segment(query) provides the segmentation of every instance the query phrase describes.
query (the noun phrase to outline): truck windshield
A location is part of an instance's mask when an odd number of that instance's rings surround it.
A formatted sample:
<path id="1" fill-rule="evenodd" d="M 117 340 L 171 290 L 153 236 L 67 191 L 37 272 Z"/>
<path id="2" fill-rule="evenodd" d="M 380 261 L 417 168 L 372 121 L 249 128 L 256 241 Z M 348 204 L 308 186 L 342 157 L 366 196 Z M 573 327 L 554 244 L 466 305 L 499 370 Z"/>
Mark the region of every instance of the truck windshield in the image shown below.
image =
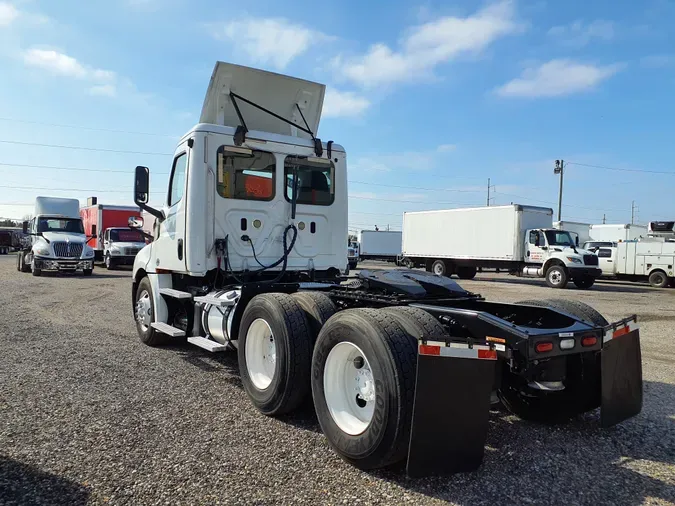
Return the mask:
<path id="1" fill-rule="evenodd" d="M 575 242 L 572 238 L 569 232 L 565 231 L 552 231 L 550 230 L 545 232 L 548 244 L 551 246 L 575 246 Z"/>
<path id="2" fill-rule="evenodd" d="M 84 234 L 84 228 L 81 219 L 55 218 L 45 217 L 38 218 L 37 232 L 41 233 L 48 232 L 66 232 L 71 233 Z"/>
<path id="3" fill-rule="evenodd" d="M 110 240 L 114 242 L 144 242 L 143 238 L 139 232 L 135 230 L 111 229 L 110 232 Z"/>

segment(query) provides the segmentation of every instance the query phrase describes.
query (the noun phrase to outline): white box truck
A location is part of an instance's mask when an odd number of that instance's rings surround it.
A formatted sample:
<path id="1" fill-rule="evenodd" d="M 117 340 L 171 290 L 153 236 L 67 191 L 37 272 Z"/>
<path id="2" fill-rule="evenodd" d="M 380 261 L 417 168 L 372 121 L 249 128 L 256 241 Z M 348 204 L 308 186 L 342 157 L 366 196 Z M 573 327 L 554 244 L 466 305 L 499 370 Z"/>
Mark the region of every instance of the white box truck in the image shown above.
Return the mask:
<path id="1" fill-rule="evenodd" d="M 632 224 L 591 224 L 589 232 L 590 237 L 586 240 L 589 241 L 614 242 L 634 240 L 648 235 L 648 226 Z M 586 241 L 582 241 L 583 245 Z"/>
<path id="2" fill-rule="evenodd" d="M 88 240 L 96 237 L 95 225 L 91 236 L 86 236 L 80 213 L 80 205 L 78 199 L 37 196 L 35 203 L 32 220 L 23 222 L 23 231 L 31 237 L 30 246 L 17 254 L 17 269 L 22 272 L 32 272 L 33 276 L 40 276 L 43 271 L 73 272 L 80 270 L 86 276 L 92 275 L 94 264 L 94 249 L 87 244 Z"/>
<path id="3" fill-rule="evenodd" d="M 235 351 L 244 393 L 259 412 L 269 417 L 288 414 L 310 401 L 330 448 L 351 465 L 367 471 L 406 462 L 407 475 L 417 477 L 476 470 L 482 462 L 489 423 L 490 399 L 494 393 L 510 411 L 532 419 L 556 419 L 601 408 L 601 426 L 613 426 L 640 413 L 642 403 L 639 332 L 634 314 L 611 323 L 582 302 L 566 306 L 558 300 L 508 304 L 490 301 L 463 289 L 453 280 L 418 271 L 389 270 L 363 271 L 345 283 L 347 265 L 348 197 L 346 150 L 339 144 L 317 138 L 325 85 L 254 69 L 218 62 L 211 78 L 200 121 L 179 140 L 168 169 L 171 173 L 165 200 L 158 209 L 148 204 L 150 170 L 140 165 L 135 169 L 134 202 L 156 218 L 156 236 L 135 258 L 131 283 L 134 319 L 140 340 L 150 347 L 185 341 L 211 352 Z M 133 219 L 135 228 L 143 227 L 142 219 Z"/>
<path id="4" fill-rule="evenodd" d="M 479 268 L 500 268 L 518 276 L 544 277 L 549 287 L 564 288 L 571 279 L 578 288 L 590 288 L 601 273 L 596 255 L 581 249 L 568 232 L 553 228 L 552 217 L 553 211 L 549 208 L 512 204 L 512 205 L 403 213 L 403 262 L 409 265 L 421 265 L 435 274 L 449 276 L 456 273 L 461 279 L 472 279 Z"/>
<path id="5" fill-rule="evenodd" d="M 384 231 L 362 230 L 358 233 L 359 251 L 359 260 L 371 260 L 396 261 L 397 257 L 401 254 L 402 242 L 402 231 Z"/>
<path id="6" fill-rule="evenodd" d="M 580 222 L 566 221 L 557 221 L 553 223 L 553 227 L 560 230 L 564 230 L 569 232 L 575 240 L 578 238 L 578 244 L 583 245 L 586 241 L 590 240 L 590 230 L 591 224 L 587 223 Z"/>

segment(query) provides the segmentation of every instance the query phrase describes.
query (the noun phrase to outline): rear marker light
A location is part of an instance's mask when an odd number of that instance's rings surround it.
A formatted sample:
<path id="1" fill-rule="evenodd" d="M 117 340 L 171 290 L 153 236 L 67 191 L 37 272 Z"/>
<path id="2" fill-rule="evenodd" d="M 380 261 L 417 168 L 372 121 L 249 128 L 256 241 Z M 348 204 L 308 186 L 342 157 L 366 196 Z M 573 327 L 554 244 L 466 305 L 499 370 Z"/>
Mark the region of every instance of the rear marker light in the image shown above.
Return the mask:
<path id="1" fill-rule="evenodd" d="M 560 348 L 563 350 L 569 350 L 574 348 L 575 344 L 575 340 L 573 339 L 562 339 L 560 342 Z"/>
<path id="2" fill-rule="evenodd" d="M 552 351 L 553 347 L 553 343 L 549 342 L 541 342 L 537 344 L 536 343 L 535 349 L 537 353 L 542 353 Z"/>
<path id="3" fill-rule="evenodd" d="M 586 347 L 595 345 L 597 342 L 597 338 L 595 337 L 584 337 L 581 342 L 582 346 Z"/>

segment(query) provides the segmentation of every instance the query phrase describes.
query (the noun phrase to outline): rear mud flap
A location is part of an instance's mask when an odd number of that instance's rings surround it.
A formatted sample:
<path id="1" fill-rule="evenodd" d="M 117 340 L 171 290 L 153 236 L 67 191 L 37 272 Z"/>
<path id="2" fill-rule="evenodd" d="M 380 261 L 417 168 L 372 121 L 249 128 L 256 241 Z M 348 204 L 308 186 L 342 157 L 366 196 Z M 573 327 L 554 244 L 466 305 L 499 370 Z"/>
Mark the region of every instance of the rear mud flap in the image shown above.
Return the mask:
<path id="1" fill-rule="evenodd" d="M 641 353 L 638 327 L 633 321 L 618 329 L 612 329 L 605 334 L 601 356 L 601 427 L 611 427 L 640 413 L 642 406 L 643 393 Z"/>
<path id="2" fill-rule="evenodd" d="M 496 365 L 496 350 L 476 345 L 471 348 L 464 344 L 453 343 L 450 347 L 440 342 L 428 342 L 419 346 L 416 387 L 407 466 L 407 473 L 410 477 L 439 476 L 476 470 L 481 464 L 483 459 L 490 407 L 490 397 L 493 387 Z"/>

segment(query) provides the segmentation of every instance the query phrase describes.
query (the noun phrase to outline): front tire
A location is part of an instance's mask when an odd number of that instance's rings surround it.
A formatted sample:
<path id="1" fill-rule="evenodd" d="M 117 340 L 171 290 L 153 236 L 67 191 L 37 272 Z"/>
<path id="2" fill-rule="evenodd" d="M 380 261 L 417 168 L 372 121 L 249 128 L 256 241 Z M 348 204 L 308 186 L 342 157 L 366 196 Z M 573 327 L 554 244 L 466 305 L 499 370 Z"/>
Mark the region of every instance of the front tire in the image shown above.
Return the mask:
<path id="1" fill-rule="evenodd" d="M 40 268 L 35 267 L 35 259 L 33 259 L 30 265 L 30 268 L 32 275 L 37 277 L 41 276 L 42 272 Z"/>
<path id="2" fill-rule="evenodd" d="M 88 277 L 86 276 L 91 276 L 93 272 L 93 269 L 83 269 L 83 276 Z"/>
<path id="3" fill-rule="evenodd" d="M 472 266 L 461 266 L 457 268 L 457 274 L 460 279 L 469 280 L 475 278 L 477 271 L 476 267 Z"/>
<path id="4" fill-rule="evenodd" d="M 104 258 L 104 263 L 107 270 L 111 270 L 115 269 L 116 266 L 114 261 L 111 256 L 110 253 L 106 253 L 106 254 Z"/>
<path id="5" fill-rule="evenodd" d="M 277 293 L 267 293 L 255 296 L 248 304 L 243 313 L 238 334 L 238 359 L 241 378 L 244 389 L 254 406 L 262 413 L 269 416 L 275 416 L 288 413 L 300 406 L 310 392 L 310 374 L 312 341 L 310 326 L 303 310 L 293 297 L 287 294 Z"/>
<path id="6" fill-rule="evenodd" d="M 135 296 L 135 306 L 134 310 L 136 321 L 136 325 L 140 340 L 148 346 L 155 347 L 166 343 L 166 336 L 151 327 L 151 323 L 155 321 L 154 304 L 154 298 L 150 281 L 148 277 L 144 277 L 139 284 Z"/>
<path id="7" fill-rule="evenodd" d="M 569 280 L 567 271 L 564 266 L 558 265 L 553 265 L 547 270 L 546 275 L 546 282 L 548 286 L 552 288 L 563 289 L 567 286 Z"/>
<path id="8" fill-rule="evenodd" d="M 314 350 L 312 362 L 312 394 L 319 423 L 330 445 L 342 459 L 362 470 L 380 468 L 402 461 L 407 453 L 411 427 L 416 376 L 417 347 L 415 342 L 389 312 L 372 309 L 347 309 L 331 317 L 320 333 Z"/>

